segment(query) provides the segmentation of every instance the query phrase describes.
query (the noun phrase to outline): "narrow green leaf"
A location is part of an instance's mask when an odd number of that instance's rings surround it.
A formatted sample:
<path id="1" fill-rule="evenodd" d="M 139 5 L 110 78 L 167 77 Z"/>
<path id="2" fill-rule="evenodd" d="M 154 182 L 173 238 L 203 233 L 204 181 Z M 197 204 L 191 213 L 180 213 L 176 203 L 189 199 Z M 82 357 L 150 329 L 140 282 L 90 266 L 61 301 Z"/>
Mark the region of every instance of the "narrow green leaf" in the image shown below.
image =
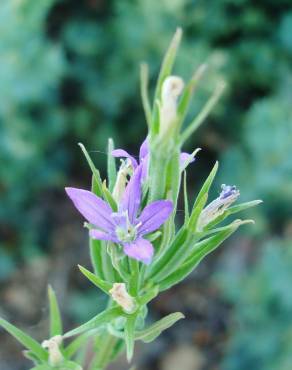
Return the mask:
<path id="1" fill-rule="evenodd" d="M 178 48 L 179 47 L 182 35 L 182 29 L 178 28 L 164 57 L 161 67 L 157 83 L 154 98 L 154 103 L 152 117 L 152 121 L 151 132 L 152 136 L 158 133 L 159 127 L 159 119 L 157 120 L 159 113 L 159 104 L 161 93 L 162 85 L 166 77 L 170 75 L 173 67 Z"/>
<path id="2" fill-rule="evenodd" d="M 154 102 L 156 99 L 160 99 L 161 90 L 164 79 L 171 74 L 178 48 L 180 44 L 182 36 L 182 29 L 178 28 L 175 33 L 172 39 L 168 49 L 164 57 L 161 67 L 159 75 L 156 89 L 155 93 L 155 97 Z"/>
<path id="3" fill-rule="evenodd" d="M 103 195 L 102 190 L 102 183 L 99 171 L 96 168 L 84 145 L 82 143 L 78 143 L 85 157 L 92 172 L 93 176 L 93 182 L 92 187 L 93 189 L 96 194 L 97 195 L 101 197 Z"/>
<path id="4" fill-rule="evenodd" d="M 235 232 L 240 224 L 235 222 L 230 225 L 230 227 L 220 232 L 215 235 L 200 242 L 195 244 L 193 252 L 188 256 L 186 262 L 174 272 L 164 279 L 159 283 L 160 291 L 168 289 L 175 284 L 181 281 L 185 278 L 194 270 L 204 257 L 213 251 L 226 239 Z"/>
<path id="5" fill-rule="evenodd" d="M 37 357 L 39 359 L 42 361 L 46 361 L 48 358 L 48 354 L 46 350 L 37 342 L 31 337 L 19 329 L 2 318 L 0 318 L 0 325 L 16 339 L 26 348 L 34 353 Z"/>
<path id="6" fill-rule="evenodd" d="M 132 359 L 134 351 L 135 333 L 135 328 L 137 317 L 137 315 L 132 315 L 128 316 L 125 326 L 125 334 L 124 332 L 125 338 L 126 347 L 127 359 L 129 363 Z"/>
<path id="7" fill-rule="evenodd" d="M 104 181 L 102 185 L 103 194 L 105 199 L 109 204 L 111 207 L 113 211 L 113 212 L 117 212 L 118 208 L 117 204 L 111 193 L 106 186 L 106 184 Z"/>
<path id="8" fill-rule="evenodd" d="M 101 279 L 96 275 L 91 272 L 82 266 L 80 265 L 78 265 L 78 266 L 80 270 L 87 278 L 89 280 L 96 286 L 101 289 L 101 290 L 107 294 L 109 294 L 109 290 L 112 288 L 112 284 L 109 283 Z"/>
<path id="9" fill-rule="evenodd" d="M 218 168 L 218 162 L 216 162 L 209 175 L 205 181 L 195 201 L 189 221 L 188 225 L 187 227 L 192 230 L 195 230 L 198 218 L 206 203 L 208 198 L 208 194 L 211 186 L 216 175 Z"/>
<path id="10" fill-rule="evenodd" d="M 179 131 L 181 126 L 188 112 L 188 109 L 195 89 L 205 72 L 207 68 L 207 64 L 203 64 L 199 66 L 199 67 L 195 72 L 189 83 L 185 87 L 179 103 L 177 111 L 178 119 L 178 133 Z"/>
<path id="11" fill-rule="evenodd" d="M 142 103 L 148 128 L 152 127 L 151 126 L 151 116 L 152 116 L 148 93 L 149 72 L 149 68 L 147 64 L 146 63 L 142 63 L 140 67 L 140 90 L 142 101 Z"/>
<path id="12" fill-rule="evenodd" d="M 176 322 L 185 317 L 182 313 L 178 312 L 169 315 L 163 318 L 152 325 L 148 328 L 141 331 L 136 331 L 135 339 L 140 340 L 146 343 L 148 343 L 156 339 L 162 332 L 163 331 L 169 328 L 176 323 Z"/>
<path id="13" fill-rule="evenodd" d="M 82 334 L 73 340 L 64 350 L 64 354 L 67 359 L 68 359 L 72 358 L 79 349 L 82 346 L 87 342 L 90 336 L 90 333 L 87 332 L 87 333 Z"/>
<path id="14" fill-rule="evenodd" d="M 184 201 L 184 209 L 185 215 L 184 220 L 184 224 L 187 224 L 189 219 L 189 205 L 187 189 L 187 175 L 186 171 L 184 171 L 183 178 L 183 183 Z"/>
<path id="15" fill-rule="evenodd" d="M 89 244 L 90 250 L 90 255 L 91 263 L 94 269 L 95 274 L 100 278 L 102 279 L 104 278 L 102 266 L 102 258 L 101 254 L 102 242 L 99 240 L 95 240 L 97 239 L 90 238 Z"/>
<path id="16" fill-rule="evenodd" d="M 117 174 L 115 158 L 111 154 L 114 149 L 114 144 L 113 139 L 109 138 L 108 141 L 108 149 L 107 166 L 108 180 L 109 184 L 109 188 L 110 192 L 112 192 L 116 181 Z"/>
<path id="17" fill-rule="evenodd" d="M 48 294 L 50 309 L 50 337 L 53 337 L 57 335 L 62 335 L 63 329 L 61 316 L 59 307 L 55 292 L 54 291 L 50 285 L 48 287 Z"/>
<path id="18" fill-rule="evenodd" d="M 169 274 L 169 268 L 170 262 L 177 258 L 177 254 L 182 251 L 182 247 L 188 238 L 190 233 L 185 228 L 181 228 L 174 239 L 170 245 L 161 256 L 158 260 L 154 261 L 150 267 L 148 275 L 149 278 L 155 280 L 160 277 L 161 279 L 165 274 Z"/>
<path id="19" fill-rule="evenodd" d="M 87 331 L 98 329 L 105 325 L 109 323 L 113 320 L 123 315 L 122 309 L 119 307 L 114 307 L 108 309 L 97 315 L 95 317 L 84 324 L 68 332 L 62 337 L 67 338 L 68 338 L 75 335 L 78 335 Z"/>
<path id="20" fill-rule="evenodd" d="M 223 92 L 225 87 L 225 83 L 221 82 L 217 87 L 214 92 L 210 98 L 199 113 L 195 118 L 187 127 L 182 133 L 181 136 L 181 143 L 183 144 L 196 130 L 204 121 L 217 103 Z"/>

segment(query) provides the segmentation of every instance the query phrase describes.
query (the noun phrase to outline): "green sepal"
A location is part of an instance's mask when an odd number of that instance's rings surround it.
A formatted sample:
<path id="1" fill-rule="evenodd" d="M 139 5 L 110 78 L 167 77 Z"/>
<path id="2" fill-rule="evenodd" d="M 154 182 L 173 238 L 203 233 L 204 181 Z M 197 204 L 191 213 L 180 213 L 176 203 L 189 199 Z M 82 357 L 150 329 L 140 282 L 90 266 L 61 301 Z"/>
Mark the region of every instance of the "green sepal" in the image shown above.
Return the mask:
<path id="1" fill-rule="evenodd" d="M 78 267 L 83 274 L 89 280 L 96 286 L 101 289 L 104 293 L 109 294 L 109 290 L 112 288 L 112 284 L 109 283 L 103 280 L 96 275 L 80 265 L 78 265 Z"/>
<path id="2" fill-rule="evenodd" d="M 102 185 L 102 189 L 105 200 L 108 202 L 111 207 L 113 211 L 113 212 L 117 212 L 118 208 L 117 204 L 111 193 L 108 189 L 106 185 L 105 180 Z"/>
<path id="3" fill-rule="evenodd" d="M 236 221 L 230 225 L 223 230 L 212 236 L 197 243 L 193 247 L 193 252 L 188 256 L 186 260 L 177 270 L 172 273 L 166 278 L 159 282 L 160 291 L 163 291 L 167 289 L 181 281 L 189 275 L 206 256 L 220 246 L 221 243 L 237 230 L 241 223 L 242 222 Z"/>
<path id="4" fill-rule="evenodd" d="M 128 362 L 130 362 L 133 356 L 134 351 L 135 333 L 135 329 L 137 318 L 137 314 L 132 314 L 134 315 L 128 315 L 124 330 L 124 337 L 126 345 L 126 350 L 127 358 Z"/>
<path id="5" fill-rule="evenodd" d="M 36 341 L 31 337 L 4 319 L 0 317 L 0 325 L 25 347 L 26 348 L 32 352 L 40 361 L 47 361 L 48 357 L 48 352 Z"/>
<path id="6" fill-rule="evenodd" d="M 195 230 L 198 219 L 198 218 L 206 203 L 208 198 L 208 194 L 217 172 L 218 168 L 218 162 L 216 162 L 209 175 L 205 181 L 195 201 L 190 217 L 188 224 L 188 228 L 192 230 Z"/>
<path id="7" fill-rule="evenodd" d="M 58 335 L 62 335 L 63 329 L 62 321 L 61 317 L 60 310 L 56 296 L 55 292 L 54 291 L 50 285 L 48 287 L 48 293 L 49 303 L 50 311 L 49 309 L 50 315 L 50 338 Z"/>
<path id="8" fill-rule="evenodd" d="M 92 191 L 98 196 L 102 197 L 103 194 L 102 189 L 102 182 L 99 171 L 96 168 L 84 145 L 82 143 L 78 143 L 85 157 L 92 172 L 93 177 L 92 184 Z"/>
<path id="9" fill-rule="evenodd" d="M 108 141 L 108 146 L 107 155 L 108 153 L 107 162 L 107 171 L 109 188 L 110 192 L 112 192 L 116 181 L 117 174 L 115 157 L 111 156 L 113 155 L 111 154 L 114 149 L 114 143 L 112 138 L 109 138 Z"/>
<path id="10" fill-rule="evenodd" d="M 149 327 L 145 329 L 140 331 L 136 331 L 135 338 L 136 340 L 140 340 L 146 343 L 152 342 L 154 340 L 165 330 L 169 328 L 176 323 L 176 322 L 185 317 L 182 313 L 178 312 L 169 315 L 163 318 L 155 323 Z"/>
<path id="11" fill-rule="evenodd" d="M 122 309 L 119 307 L 114 307 L 106 310 L 97 315 L 93 318 L 84 324 L 68 332 L 62 337 L 67 338 L 68 338 L 75 335 L 78 335 L 82 333 L 87 331 L 99 329 L 113 320 L 119 317 L 124 315 Z"/>

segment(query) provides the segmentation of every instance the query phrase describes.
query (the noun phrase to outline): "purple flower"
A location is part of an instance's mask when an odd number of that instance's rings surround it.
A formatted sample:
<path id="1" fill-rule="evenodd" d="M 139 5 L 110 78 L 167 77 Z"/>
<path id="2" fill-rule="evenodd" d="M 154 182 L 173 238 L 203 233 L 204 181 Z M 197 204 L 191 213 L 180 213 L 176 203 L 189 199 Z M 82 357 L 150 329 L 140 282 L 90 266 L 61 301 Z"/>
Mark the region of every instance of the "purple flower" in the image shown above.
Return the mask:
<path id="1" fill-rule="evenodd" d="M 135 169 L 139 166 L 137 165 L 142 165 L 142 182 L 147 176 L 149 157 L 149 147 L 147 139 L 145 139 L 140 148 L 139 157 L 139 164 L 138 163 L 136 159 L 126 151 L 122 149 L 117 149 L 113 150 L 111 154 L 115 157 L 121 158 L 120 157 L 129 159 L 131 163 L 133 168 Z M 192 155 L 188 153 L 184 152 L 183 151 L 180 155 L 180 166 L 183 171 L 190 160 L 190 163 L 195 161 L 195 157 L 191 159 Z"/>
<path id="2" fill-rule="evenodd" d="M 152 245 L 144 236 L 153 232 L 158 229 L 169 217 L 173 209 L 173 205 L 171 201 L 167 200 L 162 200 L 156 201 L 148 205 L 139 213 L 141 201 L 141 181 L 143 169 L 143 165 L 139 164 L 136 168 L 125 190 L 118 208 L 118 212 L 113 212 L 109 204 L 89 191 L 73 188 L 66 188 L 65 190 L 77 209 L 94 228 L 90 230 L 90 236 L 95 239 L 110 241 L 122 245 L 126 255 L 148 265 L 151 261 L 154 253 L 154 249 Z"/>

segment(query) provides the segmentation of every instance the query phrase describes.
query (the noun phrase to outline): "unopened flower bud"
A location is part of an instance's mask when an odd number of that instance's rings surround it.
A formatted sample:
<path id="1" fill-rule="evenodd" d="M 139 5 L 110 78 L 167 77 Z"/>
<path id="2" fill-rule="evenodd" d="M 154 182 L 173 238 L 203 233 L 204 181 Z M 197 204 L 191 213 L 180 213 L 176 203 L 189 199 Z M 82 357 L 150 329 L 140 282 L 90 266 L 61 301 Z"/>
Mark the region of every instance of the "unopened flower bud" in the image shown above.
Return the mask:
<path id="1" fill-rule="evenodd" d="M 131 162 L 128 160 L 124 161 L 123 161 L 117 174 L 117 177 L 116 182 L 114 186 L 113 192 L 112 194 L 117 203 L 119 203 L 125 190 L 127 181 L 127 177 L 130 173 L 132 169 Z"/>
<path id="2" fill-rule="evenodd" d="M 240 194 L 239 190 L 237 190 L 236 186 L 231 186 L 222 184 L 221 189 L 222 189 L 220 195 L 205 208 L 203 210 L 199 217 L 197 227 L 198 231 L 202 231 L 207 225 L 225 212 L 225 211 L 230 205 L 236 201 Z"/>
<path id="3" fill-rule="evenodd" d="M 111 295 L 114 301 L 120 305 L 124 310 L 124 311 L 128 313 L 132 313 L 135 310 L 136 306 L 134 299 L 132 296 L 130 296 L 126 289 L 126 285 L 123 283 L 114 283 L 112 288 L 109 292 Z"/>
<path id="4" fill-rule="evenodd" d="M 42 347 L 46 349 L 48 349 L 49 355 L 49 363 L 51 366 L 55 366 L 59 365 L 63 362 L 64 358 L 60 350 L 60 347 L 62 343 L 62 337 L 60 334 L 42 342 Z"/>
<path id="5" fill-rule="evenodd" d="M 177 117 L 177 101 L 183 90 L 184 86 L 184 82 L 180 77 L 174 76 L 168 76 L 164 81 L 162 86 L 161 97 L 160 120 L 160 132 L 163 136 L 170 128 L 175 121 Z"/>

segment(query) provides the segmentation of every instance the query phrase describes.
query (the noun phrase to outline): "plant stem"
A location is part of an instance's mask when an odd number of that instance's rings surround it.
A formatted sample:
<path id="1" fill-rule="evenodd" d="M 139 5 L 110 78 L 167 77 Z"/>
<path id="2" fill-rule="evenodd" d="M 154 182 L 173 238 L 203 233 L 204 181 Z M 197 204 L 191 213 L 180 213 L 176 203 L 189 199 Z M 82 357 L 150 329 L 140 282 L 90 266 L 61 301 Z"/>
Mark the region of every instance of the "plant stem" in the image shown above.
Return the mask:
<path id="1" fill-rule="evenodd" d="M 106 332 L 102 339 L 102 341 L 99 341 L 100 348 L 97 354 L 93 360 L 90 366 L 90 370 L 105 370 L 108 364 L 111 362 L 114 349 L 116 342 L 119 339 Z"/>

